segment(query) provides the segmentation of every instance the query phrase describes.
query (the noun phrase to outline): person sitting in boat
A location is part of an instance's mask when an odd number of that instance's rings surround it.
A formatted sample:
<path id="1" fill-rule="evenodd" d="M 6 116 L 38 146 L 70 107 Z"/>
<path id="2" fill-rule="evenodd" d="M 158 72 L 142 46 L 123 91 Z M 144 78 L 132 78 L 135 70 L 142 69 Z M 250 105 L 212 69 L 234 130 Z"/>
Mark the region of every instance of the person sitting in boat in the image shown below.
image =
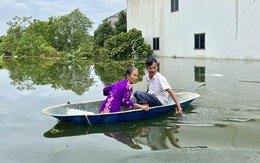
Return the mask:
<path id="1" fill-rule="evenodd" d="M 158 72 L 158 67 L 157 60 L 153 58 L 149 58 L 146 62 L 146 69 L 148 73 L 146 77 L 147 85 L 148 89 L 147 92 L 143 92 L 139 91 L 134 92 L 134 96 L 136 99 L 138 104 L 146 105 L 151 107 L 156 106 L 160 106 L 168 103 L 168 95 L 172 96 L 171 97 L 175 102 L 177 106 L 176 113 L 178 114 L 182 114 L 182 108 L 179 102 L 177 97 L 164 76 Z"/>
<path id="2" fill-rule="evenodd" d="M 127 109 L 135 108 L 139 108 L 144 110 L 147 111 L 150 109 L 149 106 L 143 105 L 141 105 L 130 100 L 133 88 L 132 84 L 135 84 L 138 80 L 138 69 L 134 67 L 131 67 L 126 70 L 125 76 L 125 80 L 119 81 L 113 84 L 106 86 L 103 90 L 103 94 L 107 97 L 103 103 L 100 109 L 100 113 L 118 112 L 122 110 L 122 108 L 129 108 Z"/>

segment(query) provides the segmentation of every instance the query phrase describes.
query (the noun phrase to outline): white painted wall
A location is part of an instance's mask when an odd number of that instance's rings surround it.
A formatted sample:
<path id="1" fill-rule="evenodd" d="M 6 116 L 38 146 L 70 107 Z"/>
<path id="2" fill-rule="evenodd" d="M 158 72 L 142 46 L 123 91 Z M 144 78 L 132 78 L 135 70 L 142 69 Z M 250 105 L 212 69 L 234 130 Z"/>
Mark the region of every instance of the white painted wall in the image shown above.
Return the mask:
<path id="1" fill-rule="evenodd" d="M 165 56 L 170 57 L 174 56 L 181 57 L 195 57 L 218 58 L 258 59 L 260 59 L 260 0 L 219 0 L 215 1 L 209 0 L 179 0 L 179 11 L 171 13 L 170 8 L 170 0 L 127 0 L 127 22 L 128 30 L 136 28 L 142 31 L 146 42 L 147 43 L 152 45 L 153 37 L 160 37 L 160 50 L 154 52 L 159 56 Z M 194 33 L 205 33 L 205 50 L 194 50 Z"/>

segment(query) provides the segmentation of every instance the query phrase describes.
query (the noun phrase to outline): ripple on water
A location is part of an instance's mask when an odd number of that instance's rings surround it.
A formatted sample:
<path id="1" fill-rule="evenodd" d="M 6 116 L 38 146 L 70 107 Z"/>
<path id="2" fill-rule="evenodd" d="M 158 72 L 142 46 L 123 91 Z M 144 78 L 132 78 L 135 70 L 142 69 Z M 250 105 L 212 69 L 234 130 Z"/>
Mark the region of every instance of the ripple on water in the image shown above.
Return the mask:
<path id="1" fill-rule="evenodd" d="M 222 119 L 222 121 L 237 122 L 247 122 L 252 121 L 250 122 L 256 121 L 256 120 L 252 118 L 242 117 L 233 117 L 229 116 L 231 117 L 222 117 L 221 121 Z"/>
<path id="2" fill-rule="evenodd" d="M 168 118 L 168 122 L 174 124 L 178 126 L 201 127 L 210 127 L 217 126 L 222 127 L 229 122 L 235 123 L 246 122 L 255 122 L 257 118 L 259 121 L 260 119 L 260 111 L 259 109 L 254 107 L 238 106 L 229 106 L 227 107 L 210 108 L 208 107 L 198 107 L 191 112 L 186 114 L 178 118 L 174 117 L 170 117 Z"/>

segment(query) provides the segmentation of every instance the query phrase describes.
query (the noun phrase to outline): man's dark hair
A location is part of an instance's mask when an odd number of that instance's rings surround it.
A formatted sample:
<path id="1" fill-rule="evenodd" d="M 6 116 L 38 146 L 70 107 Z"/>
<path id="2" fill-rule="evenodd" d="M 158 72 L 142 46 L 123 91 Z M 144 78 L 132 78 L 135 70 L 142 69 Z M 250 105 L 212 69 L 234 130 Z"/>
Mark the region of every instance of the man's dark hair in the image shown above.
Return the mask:
<path id="1" fill-rule="evenodd" d="M 152 66 L 151 65 L 155 62 L 157 65 L 157 60 L 153 58 L 150 58 L 146 60 L 146 67 Z"/>

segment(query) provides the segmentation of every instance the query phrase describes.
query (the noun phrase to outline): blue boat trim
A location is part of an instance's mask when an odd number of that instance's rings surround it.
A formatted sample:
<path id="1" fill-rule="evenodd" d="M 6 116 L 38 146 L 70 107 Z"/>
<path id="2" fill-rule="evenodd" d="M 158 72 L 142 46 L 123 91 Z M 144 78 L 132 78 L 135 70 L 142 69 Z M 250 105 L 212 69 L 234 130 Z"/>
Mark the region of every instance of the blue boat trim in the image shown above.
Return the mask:
<path id="1" fill-rule="evenodd" d="M 106 123 L 113 123 L 118 122 L 131 121 L 148 118 L 161 115 L 166 114 L 172 111 L 175 111 L 176 107 L 176 104 L 171 100 L 170 104 L 161 106 L 153 107 L 151 107 L 149 111 L 145 111 L 141 109 L 137 109 L 120 112 L 100 114 L 98 111 L 103 101 L 104 100 L 98 100 L 94 101 L 90 101 L 78 103 L 66 104 L 49 107 L 45 108 L 42 112 L 47 115 L 52 116 L 56 118 L 61 121 L 77 123 L 95 124 Z M 182 92 L 184 93 L 176 93 L 177 96 L 182 107 L 189 105 L 192 101 L 200 96 L 199 94 L 187 92 Z M 67 115 L 67 109 L 69 108 L 73 108 L 81 110 L 90 111 L 95 113 L 95 115 Z"/>

